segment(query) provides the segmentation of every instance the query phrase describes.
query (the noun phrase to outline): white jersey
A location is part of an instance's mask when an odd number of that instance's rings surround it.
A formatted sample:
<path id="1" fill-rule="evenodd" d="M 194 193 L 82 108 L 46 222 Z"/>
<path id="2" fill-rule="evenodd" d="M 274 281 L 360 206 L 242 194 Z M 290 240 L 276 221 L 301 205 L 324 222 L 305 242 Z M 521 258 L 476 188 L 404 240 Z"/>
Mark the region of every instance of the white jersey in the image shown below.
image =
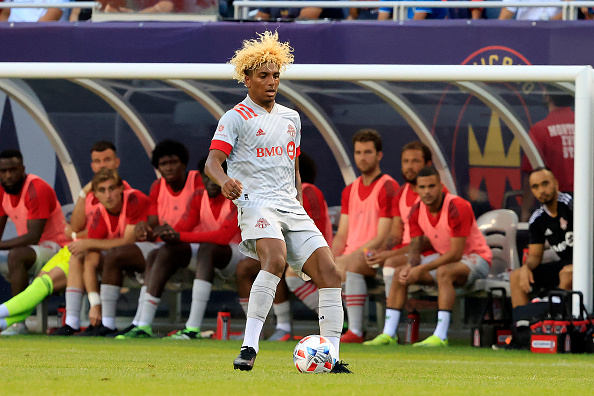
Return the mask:
<path id="1" fill-rule="evenodd" d="M 211 149 L 219 149 L 227 154 L 228 175 L 242 182 L 243 188 L 241 196 L 233 202 L 240 208 L 253 207 L 271 207 L 283 210 L 292 211 L 302 208 L 296 197 L 297 193 L 295 183 L 295 160 L 300 152 L 301 123 L 299 115 L 296 111 L 275 103 L 270 113 L 254 102 L 247 95 L 246 99 L 224 114 L 221 118 L 211 143 Z"/>

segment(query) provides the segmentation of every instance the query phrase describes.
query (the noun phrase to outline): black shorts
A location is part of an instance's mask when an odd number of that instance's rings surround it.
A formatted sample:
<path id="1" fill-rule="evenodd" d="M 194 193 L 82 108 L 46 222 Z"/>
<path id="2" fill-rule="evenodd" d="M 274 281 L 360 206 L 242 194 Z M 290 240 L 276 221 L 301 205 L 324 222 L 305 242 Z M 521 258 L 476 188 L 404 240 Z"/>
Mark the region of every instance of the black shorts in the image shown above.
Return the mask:
<path id="1" fill-rule="evenodd" d="M 553 289 L 558 287 L 559 283 L 559 273 L 563 267 L 570 264 L 565 262 L 559 261 L 541 264 L 533 270 L 533 275 L 534 279 L 533 290 L 536 291 L 544 289 L 547 290 Z"/>

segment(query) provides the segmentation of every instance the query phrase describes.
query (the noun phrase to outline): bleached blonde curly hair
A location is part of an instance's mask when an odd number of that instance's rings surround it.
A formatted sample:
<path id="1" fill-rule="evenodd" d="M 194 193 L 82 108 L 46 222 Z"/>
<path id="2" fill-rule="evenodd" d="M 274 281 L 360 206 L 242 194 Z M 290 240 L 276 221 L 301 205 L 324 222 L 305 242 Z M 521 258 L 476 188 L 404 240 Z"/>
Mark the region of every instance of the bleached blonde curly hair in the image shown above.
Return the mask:
<path id="1" fill-rule="evenodd" d="M 273 63 L 277 65 L 281 73 L 285 71 L 286 67 L 293 63 L 294 59 L 293 53 L 293 48 L 286 42 L 284 43 L 279 41 L 277 32 L 266 31 L 263 33 L 258 33 L 259 38 L 255 39 L 244 40 L 242 48 L 236 51 L 229 63 L 235 67 L 233 77 L 240 83 L 245 83 L 246 70 L 255 70 L 267 63 Z"/>

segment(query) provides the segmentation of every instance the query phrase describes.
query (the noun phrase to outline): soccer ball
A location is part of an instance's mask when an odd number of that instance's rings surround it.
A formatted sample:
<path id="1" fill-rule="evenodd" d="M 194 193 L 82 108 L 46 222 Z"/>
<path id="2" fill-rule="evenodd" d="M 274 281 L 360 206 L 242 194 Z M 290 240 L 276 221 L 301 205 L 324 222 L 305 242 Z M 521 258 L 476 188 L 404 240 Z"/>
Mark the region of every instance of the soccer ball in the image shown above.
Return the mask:
<path id="1" fill-rule="evenodd" d="M 331 342 L 326 338 L 318 335 L 311 335 L 303 338 L 295 347 L 293 355 L 293 360 L 296 367 L 301 373 L 326 373 L 332 370 L 336 361 L 336 354 L 335 349 Z"/>

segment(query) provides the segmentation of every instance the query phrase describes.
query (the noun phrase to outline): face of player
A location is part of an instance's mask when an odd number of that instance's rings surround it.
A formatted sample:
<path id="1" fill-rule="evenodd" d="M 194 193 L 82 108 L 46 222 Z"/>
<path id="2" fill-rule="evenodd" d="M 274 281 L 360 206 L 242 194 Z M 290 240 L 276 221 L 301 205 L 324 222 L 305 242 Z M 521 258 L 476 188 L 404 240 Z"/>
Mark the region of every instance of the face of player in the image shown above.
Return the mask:
<path id="1" fill-rule="evenodd" d="M 272 63 L 268 63 L 253 71 L 248 75 L 245 76 L 245 84 L 248 89 L 250 98 L 257 104 L 270 111 L 273 107 L 280 80 L 280 73 L 278 65 Z"/>
<path id="2" fill-rule="evenodd" d="M 431 164 L 425 162 L 422 151 L 418 150 L 407 150 L 402 153 L 401 160 L 401 167 L 402 175 L 406 182 L 411 184 L 415 183 L 418 172 L 422 169 Z"/>
<path id="3" fill-rule="evenodd" d="M 542 171 L 535 172 L 530 175 L 529 182 L 531 190 L 536 199 L 542 204 L 549 205 L 557 199 L 558 187 L 558 182 L 552 173 L 547 170 L 540 170 Z"/>
<path id="4" fill-rule="evenodd" d="M 417 191 L 422 202 L 428 207 L 431 212 L 436 212 L 440 207 L 443 200 L 443 191 L 441 182 L 436 174 L 431 176 L 417 177 Z"/>
<path id="5" fill-rule="evenodd" d="M 375 148 L 374 142 L 368 141 L 370 142 L 355 142 L 354 147 L 354 157 L 355 163 L 357 167 L 362 174 L 370 174 L 375 172 L 379 169 L 379 165 L 380 161 L 383 156 L 383 152 L 378 152 Z"/>
<path id="6" fill-rule="evenodd" d="M 93 189 L 94 194 L 101 204 L 111 213 L 120 213 L 122 206 L 122 194 L 124 189 L 123 185 L 117 187 L 116 180 L 110 179 L 98 184 L 94 190 Z"/>
<path id="7" fill-rule="evenodd" d="M 202 180 L 208 195 L 211 198 L 215 198 L 221 194 L 221 187 L 212 181 L 209 177 L 204 174 L 202 174 Z"/>
<path id="8" fill-rule="evenodd" d="M 168 184 L 175 184 L 181 182 L 185 180 L 185 174 L 186 166 L 182 162 L 177 155 L 171 155 L 169 156 L 164 156 L 159 159 L 158 165 L 158 169 L 163 178 L 165 179 Z"/>
<path id="9" fill-rule="evenodd" d="M 0 183 L 7 193 L 15 195 L 19 193 L 25 180 L 25 168 L 21 159 L 15 157 L 11 158 L 4 158 L 0 159 Z"/>
<path id="10" fill-rule="evenodd" d="M 91 152 L 91 167 L 94 173 L 96 173 L 100 170 L 104 168 L 114 170 L 119 167 L 120 161 L 115 152 L 111 149 L 107 149 L 102 152 L 96 151 Z"/>

